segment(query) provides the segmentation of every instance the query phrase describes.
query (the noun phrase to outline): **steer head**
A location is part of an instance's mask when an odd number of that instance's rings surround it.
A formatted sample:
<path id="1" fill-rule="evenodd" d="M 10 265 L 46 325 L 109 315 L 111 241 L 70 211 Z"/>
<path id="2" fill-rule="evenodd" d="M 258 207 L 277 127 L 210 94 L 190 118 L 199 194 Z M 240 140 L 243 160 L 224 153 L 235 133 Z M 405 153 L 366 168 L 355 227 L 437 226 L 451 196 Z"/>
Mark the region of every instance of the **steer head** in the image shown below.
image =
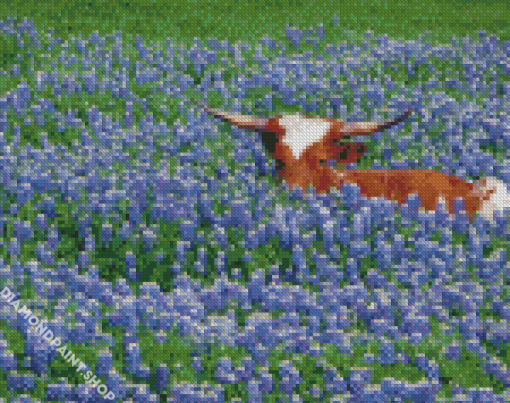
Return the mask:
<path id="1" fill-rule="evenodd" d="M 340 164 L 357 162 L 367 151 L 367 147 L 362 143 L 351 141 L 353 136 L 365 136 L 373 134 L 397 124 L 407 118 L 411 111 L 410 110 L 395 119 L 380 123 L 376 122 L 343 122 L 337 119 L 323 118 L 315 118 L 299 115 L 284 115 L 274 118 L 267 119 L 251 116 L 230 114 L 211 109 L 199 103 L 208 114 L 241 128 L 255 130 L 260 133 L 268 151 L 279 161 L 281 166 L 280 173 L 284 175 L 287 169 L 296 172 L 303 169 L 318 170 L 326 169 L 328 160 L 332 160 Z"/>

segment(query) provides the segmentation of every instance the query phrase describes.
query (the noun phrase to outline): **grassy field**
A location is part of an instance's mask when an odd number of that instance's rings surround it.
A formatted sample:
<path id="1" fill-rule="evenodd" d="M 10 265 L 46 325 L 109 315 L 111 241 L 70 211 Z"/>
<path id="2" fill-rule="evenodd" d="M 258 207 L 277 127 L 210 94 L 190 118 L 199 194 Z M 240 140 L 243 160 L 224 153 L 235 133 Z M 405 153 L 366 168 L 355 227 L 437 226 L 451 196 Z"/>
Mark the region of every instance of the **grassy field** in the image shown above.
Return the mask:
<path id="1" fill-rule="evenodd" d="M 143 37 L 146 42 L 160 41 L 167 37 L 175 38 L 188 45 L 195 37 L 201 39 L 217 38 L 232 41 L 254 41 L 266 36 L 279 40 L 285 38 L 285 25 L 306 28 L 322 24 L 328 33 L 327 42 L 334 43 L 341 38 L 341 33 L 345 30 L 359 32 L 373 31 L 375 35 L 386 34 L 395 38 L 415 39 L 428 33 L 428 38 L 435 43 L 447 41 L 450 37 L 472 36 L 480 29 L 497 35 L 502 40 L 510 40 L 510 30 L 508 23 L 510 16 L 510 3 L 501 1 L 424 1 L 419 0 L 403 1 L 351 1 L 344 6 L 336 0 L 318 1 L 221 1 L 180 1 L 174 2 L 131 0 L 117 1 L 95 0 L 73 1 L 59 1 L 49 0 L 41 2 L 12 0 L 8 6 L 0 8 L 0 18 L 11 17 L 33 19 L 38 27 L 55 30 L 55 35 L 63 38 L 80 33 L 85 37 L 96 30 L 105 35 L 121 29 L 124 34 Z M 332 23 L 335 16 L 339 24 Z"/>
<path id="2" fill-rule="evenodd" d="M 349 3 L 348 7 L 336 7 L 334 2 L 267 2 L 245 1 L 191 2 L 172 5 L 146 1 L 99 2 L 90 0 L 79 2 L 57 2 L 49 1 L 29 3 L 14 0 L 0 10 L 0 20 L 10 17 L 34 19 L 37 30 L 52 30 L 64 40 L 81 34 L 84 39 L 97 30 L 101 36 L 120 30 L 127 41 L 125 55 L 136 60 L 135 37 L 142 37 L 145 45 L 155 42 L 162 47 L 166 38 L 171 37 L 176 44 L 192 45 L 195 38 L 255 42 L 266 36 L 287 44 L 285 30 L 287 25 L 303 29 L 322 24 L 326 33 L 318 48 L 303 44 L 299 52 L 308 50 L 321 52 L 324 43 L 360 42 L 365 40 L 363 33 L 370 29 L 376 35 L 387 35 L 393 38 L 415 39 L 426 36 L 425 40 L 435 44 L 447 42 L 450 37 L 468 36 L 476 38 L 479 30 L 498 35 L 500 40 L 510 40 L 510 5 L 505 3 L 453 2 L 369 2 Z M 96 267 L 103 278 L 112 281 L 124 276 L 126 251 L 133 251 L 137 256 L 137 265 L 143 267 L 140 282 L 157 282 L 165 292 L 172 288 L 163 272 L 175 250 L 164 249 L 180 237 L 174 227 L 168 225 L 160 230 L 164 235 L 149 253 L 141 242 L 126 243 L 118 236 L 113 237 L 110 249 L 98 247 L 90 264 Z M 457 333 L 447 337 L 442 324 L 433 321 L 431 334 L 416 346 L 402 340 L 397 347 L 412 356 L 425 352 L 436 361 L 444 372 L 455 376 L 455 382 L 466 388 L 473 386 L 491 388 L 499 394 L 504 387 L 482 371 L 479 359 L 461 344 L 462 360 L 457 362 L 444 358 L 442 348 L 453 339 L 463 339 Z M 380 346 L 379 340 L 371 340 L 364 345 L 358 345 L 351 356 L 340 354 L 334 346 L 326 348 L 324 354 L 328 363 L 347 377 L 350 368 L 362 365 L 374 369 L 373 383 L 380 383 L 382 378 L 391 376 L 414 383 L 424 378 L 424 372 L 411 365 L 398 363 L 383 367 L 377 363 L 364 364 L 364 355 L 375 354 Z M 145 365 L 155 366 L 163 362 L 172 368 L 177 362 L 189 368 L 193 345 L 180 337 L 170 334 L 165 344 L 155 343 L 153 335 L 146 329 L 140 329 L 141 351 Z M 253 252 L 251 262 L 244 262 L 238 251 L 245 236 L 233 232 L 229 234 L 229 261 L 238 261 L 243 273 L 239 283 L 246 284 L 246 276 L 258 267 L 268 267 L 276 262 L 289 263 L 291 254 L 274 243 L 264 245 Z M 81 218 L 79 206 L 62 200 L 54 205 L 58 215 L 49 222 L 60 230 L 60 240 L 56 256 L 76 261 L 80 241 L 73 235 L 79 230 L 75 217 Z M 120 119 L 126 108 L 125 102 L 94 95 L 57 99 L 48 89 L 37 96 L 50 98 L 55 102 L 57 111 L 78 110 L 77 116 L 82 119 L 93 104 L 104 113 Z M 304 354 L 287 354 L 280 345 L 269 357 L 270 372 L 276 373 L 281 362 L 292 359 L 298 362 L 297 367 L 306 376 L 297 393 L 303 394 L 314 385 L 324 386 L 322 376 L 308 369 L 315 367 L 317 359 Z M 203 381 L 210 381 L 220 358 L 229 356 L 237 367 L 241 364 L 241 358 L 250 355 L 245 349 L 219 345 L 201 356 L 204 360 Z M 152 99 L 154 121 L 165 121 L 170 127 L 181 115 L 179 101 L 158 93 Z M 65 362 L 54 360 L 51 365 L 52 378 L 37 381 L 37 390 L 32 397 L 43 399 L 43 385 L 67 376 L 69 382 L 78 385 L 81 381 L 77 375 L 70 376 Z M 141 381 L 123 370 L 123 331 L 104 322 L 102 330 L 115 338 L 114 356 L 119 358 L 113 365 L 133 383 Z M 49 132 L 50 141 L 70 146 L 80 137 L 80 130 L 71 128 L 62 133 L 48 115 L 48 126 L 41 131 Z M 22 75 L 14 78 L 0 76 L 0 96 L 24 81 L 31 87 L 37 86 L 36 76 L 25 74 L 31 66 L 21 64 Z M 230 156 L 236 151 L 228 129 L 222 126 L 218 141 L 205 140 L 212 151 Z M 34 125 L 24 125 L 23 119 L 13 113 L 8 118 L 22 127 L 21 145 L 30 142 L 37 148 L 40 142 L 40 130 Z M 21 368 L 24 358 L 19 333 L 0 322 L 0 327 Z M 37 203 L 43 202 L 43 196 L 37 195 L 34 201 L 26 203 L 11 219 L 34 223 Z M 389 68 L 381 73 L 392 77 L 393 81 L 417 87 L 427 74 L 424 67 L 423 77 L 412 82 L 403 71 Z M 0 62 L 0 70 L 8 70 L 15 62 L 15 42 L 1 40 L 3 54 L 11 56 Z M 76 343 L 71 347 L 85 361 L 93 363 L 97 360 L 98 348 Z M 27 262 L 37 259 L 36 242 L 22 244 L 20 261 Z M 51 61 L 59 57 L 58 49 L 48 53 L 42 50 L 35 57 L 40 59 L 45 71 L 52 70 Z M 130 82 L 133 93 L 140 98 L 147 97 L 158 85 L 152 82 L 140 87 Z M 463 68 L 437 59 L 436 70 L 461 76 Z M 226 388 L 227 398 L 246 400 L 248 395 L 244 384 L 240 389 L 231 385 Z M 92 226 L 99 246 L 104 218 L 94 213 Z M 175 376 L 179 382 L 193 382 L 195 376 L 192 371 L 184 371 Z M 508 241 L 496 238 L 491 244 L 491 250 L 510 249 Z M 23 299 L 34 298 L 34 286 L 27 282 L 23 284 Z M 369 143 L 374 155 L 383 161 L 384 151 L 376 143 Z M 144 154 L 138 146 L 132 145 L 128 151 L 134 161 Z M 118 235 L 122 222 L 108 217 L 113 233 Z M 452 89 L 445 92 L 455 100 L 461 100 L 467 96 Z M 144 116 L 142 106 L 134 104 L 133 109 L 134 120 Z M 366 259 L 360 270 L 366 274 L 374 265 L 374 260 Z M 215 278 L 214 274 L 205 279 L 195 272 L 192 277 L 209 285 Z M 14 233 L 14 228 L 10 220 L 3 236 L 7 241 Z M 408 149 L 408 157 L 421 158 L 422 149 Z M 159 147 L 153 156 L 153 164 L 157 165 L 164 154 Z M 227 70 L 227 79 L 242 74 L 238 67 Z M 508 354 L 489 350 L 510 366 Z M 184 268 L 192 268 L 197 256 L 192 252 Z M 225 101 L 218 96 L 210 99 L 213 107 L 222 105 Z M 117 214 L 123 218 L 129 214 L 127 201 Z M 264 93 L 251 92 L 246 98 L 252 103 Z M 275 109 L 293 110 L 276 98 Z M 2 203 L 6 212 L 14 201 L 10 195 Z M 452 385 L 443 387 L 442 397 L 450 398 Z M 232 170 L 239 173 L 241 165 L 229 158 Z M 285 192 L 279 190 L 274 198 L 284 204 Z M 199 73 L 187 72 L 199 83 L 205 72 Z M 345 104 L 349 113 L 352 109 L 352 102 L 346 92 Z M 365 331 L 361 323 L 348 330 L 357 333 Z M 402 234 L 408 241 L 412 228 L 402 228 Z M 239 307 L 232 306 L 242 322 L 244 313 Z M 0 390 L 4 390 L 6 379 L 2 374 L 0 378 Z M 204 238 L 213 237 L 211 229 L 204 229 Z M 271 401 L 286 397 L 283 393 L 275 393 Z M 6 132 L 5 138 L 12 142 L 15 134 Z M 2 246 L 2 257 L 9 263 L 10 259 Z M 361 163 L 362 168 L 372 164 L 366 158 Z M 212 176 L 215 165 L 204 168 Z M 150 223 L 149 213 L 143 215 L 143 222 Z M 182 353 L 177 358 L 170 352 L 177 349 Z M 456 247 L 464 243 L 454 235 Z M 265 178 L 266 182 L 275 187 L 273 178 Z M 478 98 L 468 96 L 468 101 L 481 102 Z M 269 114 L 268 110 L 260 107 L 258 113 Z M 61 72 L 70 73 L 73 69 L 59 68 Z M 155 256 L 160 253 L 165 254 L 162 261 Z M 318 240 L 313 246 L 320 250 L 321 245 Z M 294 202 L 292 207 L 299 208 L 300 202 Z M 402 133 L 410 132 L 408 124 Z M 218 212 L 223 208 L 217 200 Z M 217 254 L 219 250 L 210 250 L 210 254 Z M 44 236 L 36 231 L 35 238 Z M 219 66 L 207 66 L 212 71 Z M 320 104 L 322 112 L 328 108 Z M 166 106 L 164 113 L 158 106 Z M 495 159 L 500 154 L 494 149 Z M 289 52 L 298 52 L 290 46 Z M 342 250 L 342 260 L 347 254 Z M 108 176 L 108 170 L 100 173 Z"/>

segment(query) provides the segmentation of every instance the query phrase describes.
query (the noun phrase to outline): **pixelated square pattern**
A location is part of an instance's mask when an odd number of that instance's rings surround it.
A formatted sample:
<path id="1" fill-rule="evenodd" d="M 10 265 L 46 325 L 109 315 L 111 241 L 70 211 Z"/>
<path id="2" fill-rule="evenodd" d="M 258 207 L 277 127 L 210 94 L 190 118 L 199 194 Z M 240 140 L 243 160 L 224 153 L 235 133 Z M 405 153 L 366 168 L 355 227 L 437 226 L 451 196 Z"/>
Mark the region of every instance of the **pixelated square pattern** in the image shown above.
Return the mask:
<path id="1" fill-rule="evenodd" d="M 284 2 L 129 2 L 110 4 L 72 2 L 30 3 L 0 11 L 0 357 L 0 400 L 16 402 L 56 401 L 67 402 L 288 402 L 413 401 L 510 402 L 509 319 L 509 136 L 508 123 L 510 63 L 505 4 L 390 2 L 340 4 Z"/>

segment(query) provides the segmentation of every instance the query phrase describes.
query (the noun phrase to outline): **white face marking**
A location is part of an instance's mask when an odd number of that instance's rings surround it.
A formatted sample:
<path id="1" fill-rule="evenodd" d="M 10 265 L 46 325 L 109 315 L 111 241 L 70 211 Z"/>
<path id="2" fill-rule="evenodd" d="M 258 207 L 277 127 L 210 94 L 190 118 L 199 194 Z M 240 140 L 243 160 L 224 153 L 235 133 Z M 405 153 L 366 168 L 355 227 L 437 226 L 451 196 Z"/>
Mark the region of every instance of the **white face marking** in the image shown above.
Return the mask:
<path id="1" fill-rule="evenodd" d="M 501 211 L 506 208 L 510 208 L 510 194 L 505 183 L 496 179 L 492 178 L 488 178 L 486 185 L 483 189 L 484 191 L 493 190 L 494 191 L 487 200 L 483 200 L 481 208 L 481 212 L 483 216 L 492 221 L 493 219 L 493 213 L 496 211 Z"/>
<path id="2" fill-rule="evenodd" d="M 325 121 L 321 119 L 314 119 L 303 117 L 299 115 L 287 115 L 280 118 L 279 124 L 284 128 L 286 133 L 282 140 L 290 148 L 293 155 L 296 159 L 299 159 L 303 152 L 311 145 L 322 140 L 332 126 L 330 122 Z"/>

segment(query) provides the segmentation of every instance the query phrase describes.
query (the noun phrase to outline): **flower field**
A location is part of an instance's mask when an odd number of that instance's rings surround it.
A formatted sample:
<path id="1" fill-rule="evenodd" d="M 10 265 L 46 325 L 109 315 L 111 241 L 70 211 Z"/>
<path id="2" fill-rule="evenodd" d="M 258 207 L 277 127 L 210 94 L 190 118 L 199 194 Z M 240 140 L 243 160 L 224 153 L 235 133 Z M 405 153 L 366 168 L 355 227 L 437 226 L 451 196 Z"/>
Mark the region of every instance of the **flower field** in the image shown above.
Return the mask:
<path id="1" fill-rule="evenodd" d="M 440 203 L 434 213 L 419 209 L 420 201 L 412 196 L 403 207 L 387 200 L 361 198 L 359 188 L 350 184 L 327 195 L 294 191 L 275 179 L 275 165 L 256 133 L 238 129 L 210 117 L 192 101 L 197 97 L 224 111 L 269 117 L 290 111 L 354 121 L 381 120 L 411 107 L 416 112 L 405 122 L 367 139 L 368 155 L 346 169 L 433 169 L 471 181 L 491 176 L 510 184 L 510 43 L 484 32 L 441 44 L 422 39 L 411 41 L 346 31 L 341 43 L 329 44 L 327 27 L 287 28 L 283 42 L 266 37 L 255 43 L 196 39 L 191 47 L 172 37 L 161 43 L 146 43 L 142 37 L 130 38 L 123 34 L 74 36 L 64 41 L 51 31 L 39 31 L 31 20 L 0 21 L 0 288 L 8 287 L 114 393 L 118 402 L 261 402 L 510 401 L 510 215 L 498 215 L 491 224 L 479 214 L 471 224 L 461 205 L 451 217 Z M 0 298 L 0 402 L 98 402 L 105 397 L 37 334 L 20 313 Z"/>

